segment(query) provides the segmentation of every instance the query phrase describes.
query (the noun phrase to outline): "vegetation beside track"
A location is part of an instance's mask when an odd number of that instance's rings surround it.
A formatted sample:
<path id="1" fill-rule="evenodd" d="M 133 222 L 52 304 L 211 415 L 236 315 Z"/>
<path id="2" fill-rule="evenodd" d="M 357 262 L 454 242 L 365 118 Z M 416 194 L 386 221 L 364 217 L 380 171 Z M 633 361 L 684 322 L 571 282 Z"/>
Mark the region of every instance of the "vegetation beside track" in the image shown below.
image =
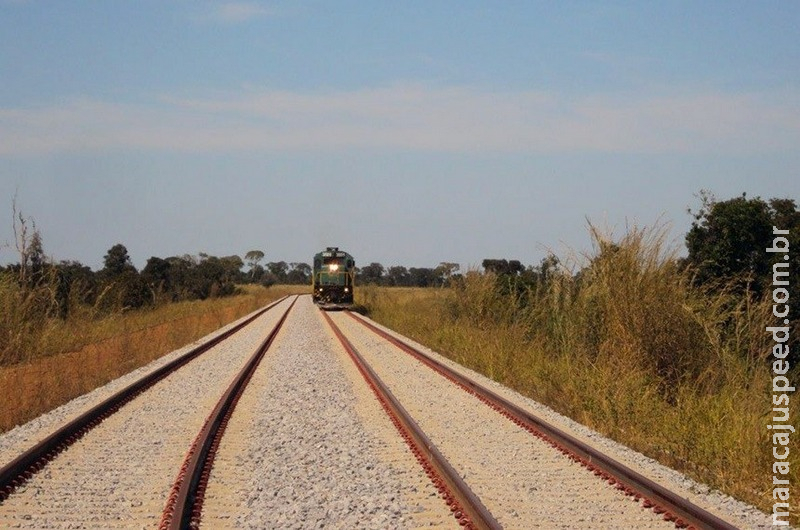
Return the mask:
<path id="1" fill-rule="evenodd" d="M 157 307 L 109 314 L 99 319 L 75 313 L 65 320 L 51 319 L 36 328 L 41 333 L 40 342 L 44 347 L 26 361 L 8 366 L 0 366 L 0 383 L 3 405 L 0 409 L 0 433 L 10 429 L 139 367 L 173 350 L 183 346 L 287 294 L 308 292 L 308 286 L 278 286 L 268 287 L 249 285 L 242 288 L 242 294 L 228 297 L 172 303 Z M 48 350 L 47 345 L 59 347 L 56 351 Z"/>
<path id="2" fill-rule="evenodd" d="M 692 280 L 692 270 L 680 267 L 674 253 L 664 249 L 664 230 L 632 230 L 616 242 L 592 229 L 595 253 L 578 260 L 578 275 L 562 267 L 550 268 L 546 280 L 521 289 L 494 273 L 469 272 L 449 289 L 423 289 L 364 287 L 356 290 L 358 302 L 374 319 L 491 378 L 509 386 L 610 437 L 719 490 L 772 512 L 772 441 L 766 427 L 772 416 L 770 356 L 771 338 L 764 328 L 773 324 L 770 293 L 758 298 L 742 296 L 738 285 L 700 286 Z M 790 454 L 792 498 L 800 498 L 800 451 L 795 447 Z M 798 407 L 793 406 L 792 424 L 800 431 Z M 798 524 L 800 517 L 793 512 L 792 522 Z"/>

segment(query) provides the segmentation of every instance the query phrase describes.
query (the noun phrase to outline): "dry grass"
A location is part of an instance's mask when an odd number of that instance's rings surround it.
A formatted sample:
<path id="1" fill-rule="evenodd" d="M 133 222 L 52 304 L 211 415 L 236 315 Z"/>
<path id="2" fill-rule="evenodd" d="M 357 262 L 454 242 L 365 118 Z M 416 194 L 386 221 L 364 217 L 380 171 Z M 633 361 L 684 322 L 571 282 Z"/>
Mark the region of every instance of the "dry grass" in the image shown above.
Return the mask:
<path id="1" fill-rule="evenodd" d="M 724 290 L 712 294 L 693 287 L 686 273 L 676 269 L 672 255 L 663 248 L 663 231 L 634 229 L 614 244 L 594 230 L 596 250 L 582 262 L 583 272 L 577 276 L 564 272 L 520 298 L 499 294 L 495 276 L 467 273 L 463 287 L 441 290 L 361 289 L 357 296 L 373 318 L 464 364 L 696 479 L 770 512 L 772 504 L 772 445 L 766 427 L 771 417 L 770 366 L 767 362 L 771 337 L 763 331 L 771 322 L 769 303 L 745 303 Z M 800 498 L 800 449 L 796 444 L 790 454 L 792 498 Z M 800 431 L 798 407 L 793 406 L 792 424 Z M 794 523 L 800 522 L 796 512 L 791 516 Z"/>
<path id="2" fill-rule="evenodd" d="M 153 310 L 113 315 L 101 320 L 71 318 L 67 323 L 55 321 L 47 329 L 40 343 L 58 345 L 54 350 L 40 350 L 36 356 L 27 355 L 28 361 L 0 368 L 0 384 L 3 405 L 0 409 L 0 433 L 8 430 L 147 363 L 169 352 L 193 341 L 287 294 L 308 292 L 308 288 L 300 286 L 279 286 L 268 288 L 248 286 L 244 294 L 233 297 L 169 304 Z"/>

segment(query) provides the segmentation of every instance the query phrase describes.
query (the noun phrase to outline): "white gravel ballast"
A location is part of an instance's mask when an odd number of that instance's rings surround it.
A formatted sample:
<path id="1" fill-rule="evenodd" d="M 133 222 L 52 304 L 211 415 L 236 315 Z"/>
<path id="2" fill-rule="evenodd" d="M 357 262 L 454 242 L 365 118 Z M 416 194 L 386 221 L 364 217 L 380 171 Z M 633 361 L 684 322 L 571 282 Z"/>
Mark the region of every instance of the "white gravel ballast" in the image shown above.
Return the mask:
<path id="1" fill-rule="evenodd" d="M 448 510 L 346 355 L 327 329 L 310 297 L 301 297 L 239 402 L 220 445 L 210 477 L 201 523 L 202 528 L 313 528 L 372 529 L 458 526 Z"/>

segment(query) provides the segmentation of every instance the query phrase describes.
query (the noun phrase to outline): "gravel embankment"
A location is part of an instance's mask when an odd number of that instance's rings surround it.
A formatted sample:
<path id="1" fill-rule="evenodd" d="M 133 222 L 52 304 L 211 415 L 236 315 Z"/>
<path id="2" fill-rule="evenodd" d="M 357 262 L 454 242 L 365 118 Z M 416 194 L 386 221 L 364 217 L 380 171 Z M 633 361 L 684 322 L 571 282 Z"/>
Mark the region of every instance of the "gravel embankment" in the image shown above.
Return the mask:
<path id="1" fill-rule="evenodd" d="M 480 374 L 462 366 L 424 346 L 369 319 L 357 315 L 408 343 L 503 397 L 569 434 L 592 446 L 630 468 L 658 483 L 699 506 L 738 527 L 745 529 L 764 529 L 773 528 L 771 517 L 756 508 L 710 488 L 627 447 L 605 437 L 595 431 L 564 416 L 541 404 L 491 380 Z M 373 334 L 368 340 L 375 344 L 382 340 Z M 596 528 L 591 523 L 588 527 Z"/>
<path id="2" fill-rule="evenodd" d="M 157 384 L 118 411 L 64 452 L 0 505 L 0 528 L 154 528 L 158 522 L 168 494 L 186 452 L 208 414 L 234 375 L 271 329 L 288 303 L 288 299 L 260 317 L 252 324 Z M 0 438 L 0 461 L 4 464 L 14 457 L 17 451 L 34 443 L 55 426 L 85 410 L 141 375 L 168 361 L 187 349 L 181 349 L 142 369 L 72 402 L 33 422 L 11 431 Z"/>
<path id="3" fill-rule="evenodd" d="M 309 297 L 301 297 L 238 404 L 221 444 L 211 475 L 201 525 L 205 528 L 329 528 L 358 529 L 413 528 L 428 526 L 459 527 L 352 364 L 330 333 Z"/>

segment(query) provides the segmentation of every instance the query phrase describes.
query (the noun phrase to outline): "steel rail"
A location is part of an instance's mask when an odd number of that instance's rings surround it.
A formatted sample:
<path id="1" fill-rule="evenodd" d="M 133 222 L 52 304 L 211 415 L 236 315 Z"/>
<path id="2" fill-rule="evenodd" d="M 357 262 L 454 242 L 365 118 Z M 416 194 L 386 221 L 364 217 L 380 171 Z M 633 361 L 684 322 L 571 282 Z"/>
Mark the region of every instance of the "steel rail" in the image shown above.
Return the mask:
<path id="1" fill-rule="evenodd" d="M 705 530 L 736 530 L 737 527 L 696 505 L 590 446 L 461 374 L 402 340 L 348 311 L 349 316 L 460 387 L 529 432 L 549 443 L 570 458 L 586 467 L 600 478 L 607 481 L 623 492 L 637 499 L 643 499 L 643 506 L 663 516 L 665 520 L 673 522 L 678 528 L 695 528 Z"/>
<path id="2" fill-rule="evenodd" d="M 186 353 L 121 390 L 66 424 L 45 438 L 0 469 L 0 505 L 17 488 L 25 483 L 55 457 L 120 408 L 176 370 L 231 336 L 280 303 L 288 297 L 284 297 L 270 304 L 236 325 Z"/>
<path id="3" fill-rule="evenodd" d="M 229 420 L 239 399 L 243 393 L 252 376 L 286 320 L 298 297 L 296 296 L 272 330 L 234 379 L 206 420 L 204 425 L 189 450 L 172 489 L 163 512 L 159 528 L 173 530 L 195 528 L 199 526 L 207 483 L 216 452 Z"/>
<path id="4" fill-rule="evenodd" d="M 437 488 L 457 520 L 462 527 L 478 529 L 498 529 L 503 528 L 413 419 L 337 326 L 326 312 L 321 311 L 325 318 L 342 345 L 356 365 L 419 462 Z"/>

